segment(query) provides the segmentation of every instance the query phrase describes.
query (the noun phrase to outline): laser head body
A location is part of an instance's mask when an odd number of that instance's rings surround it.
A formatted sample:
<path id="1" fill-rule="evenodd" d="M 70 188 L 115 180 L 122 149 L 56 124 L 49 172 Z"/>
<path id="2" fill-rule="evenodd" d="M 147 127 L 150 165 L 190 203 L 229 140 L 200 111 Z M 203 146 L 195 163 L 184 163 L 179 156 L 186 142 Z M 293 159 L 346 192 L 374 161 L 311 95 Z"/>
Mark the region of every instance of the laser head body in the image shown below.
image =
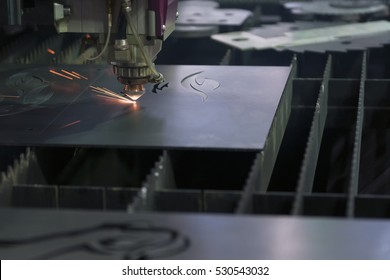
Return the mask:
<path id="1" fill-rule="evenodd" d="M 177 15 L 177 0 L 121 0 L 121 4 L 117 24 L 117 33 L 115 42 L 113 60 L 111 61 L 114 73 L 118 76 L 118 81 L 124 85 L 124 95 L 134 100 L 138 99 L 144 92 L 144 84 L 151 82 L 161 82 L 163 79 L 163 75 L 157 71 L 153 62 L 162 48 L 163 41 L 173 32 Z"/>
<path id="2" fill-rule="evenodd" d="M 125 93 L 142 93 L 144 89 L 144 84 L 150 82 L 157 82 L 163 79 L 162 74 L 158 73 L 153 63 L 157 55 L 161 50 L 163 42 L 174 30 L 177 17 L 178 0 L 41 0 L 37 1 L 17 0 L 1 1 L 4 6 L 5 16 L 0 17 L 0 24 L 15 26 L 34 26 L 42 29 L 55 28 L 58 33 L 106 34 L 106 43 L 98 56 L 92 58 L 88 56 L 83 58 L 90 60 L 96 60 L 100 58 L 113 65 L 113 71 L 117 76 L 119 82 L 123 84 Z"/>

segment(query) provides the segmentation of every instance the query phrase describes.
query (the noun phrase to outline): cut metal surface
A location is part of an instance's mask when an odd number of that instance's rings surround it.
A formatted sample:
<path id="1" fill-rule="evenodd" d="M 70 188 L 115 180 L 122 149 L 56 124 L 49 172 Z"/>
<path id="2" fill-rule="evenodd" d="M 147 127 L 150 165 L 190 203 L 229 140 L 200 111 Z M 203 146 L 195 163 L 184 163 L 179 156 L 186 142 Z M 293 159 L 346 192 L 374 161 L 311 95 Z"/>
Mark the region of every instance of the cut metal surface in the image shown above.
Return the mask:
<path id="1" fill-rule="evenodd" d="M 251 11 L 240 9 L 218 9 L 219 3 L 212 1 L 180 1 L 178 7 L 179 17 L 176 24 L 181 25 L 212 25 L 235 26 L 240 26 L 252 15 Z"/>
<path id="2" fill-rule="evenodd" d="M 161 66 L 158 70 L 165 74 L 166 82 L 160 84 L 147 86 L 145 96 L 136 103 L 112 98 L 101 94 L 95 88 L 105 88 L 117 93 L 121 93 L 121 86 L 117 81 L 109 66 L 66 66 L 65 69 L 59 68 L 53 70 L 58 74 L 49 73 L 50 67 L 4 69 L 0 74 L 0 92 L 5 96 L 15 96 L 15 98 L 0 98 L 0 143 L 15 145 L 53 145 L 76 146 L 165 147 L 262 150 L 264 146 L 290 72 L 290 67 L 185 66 Z M 79 73 L 84 79 L 67 79 L 58 75 L 62 70 Z M 38 94 L 36 84 L 53 94 L 42 103 L 42 96 Z M 7 81 L 16 75 L 13 84 L 7 87 Z M 26 84 L 25 80 L 34 79 L 35 83 Z"/>
<path id="3" fill-rule="evenodd" d="M 313 24 L 311 29 L 309 24 L 289 24 L 273 26 L 262 28 L 256 28 L 247 32 L 233 32 L 213 35 L 212 39 L 244 51 L 251 50 L 276 49 L 279 50 L 291 50 L 300 52 L 305 51 L 325 52 L 326 51 L 346 51 L 350 49 L 364 49 L 371 47 L 380 46 L 389 42 L 390 23 L 386 21 L 376 21 L 376 22 L 345 24 L 341 25 L 323 26 L 320 24 Z"/>
<path id="4" fill-rule="evenodd" d="M 326 0 L 315 0 L 308 2 L 288 2 L 284 4 L 284 7 L 289 10 L 297 18 L 314 19 L 321 16 L 326 16 L 332 19 L 337 19 L 349 21 L 357 21 L 361 19 L 365 19 L 365 16 L 370 16 L 378 18 L 387 16 L 389 12 L 388 7 L 380 1 L 365 0 L 361 1 L 341 0 L 334 1 Z"/>
<path id="5" fill-rule="evenodd" d="M 336 51 L 345 52 L 349 50 L 364 50 L 371 47 L 378 47 L 390 42 L 388 36 L 382 34 L 374 36 L 371 36 L 363 38 L 353 38 L 349 36 L 341 37 L 338 40 L 326 43 L 305 44 L 298 46 L 285 46 L 286 49 L 296 52 L 304 52 L 308 51 L 317 52 Z M 321 28 L 336 26 L 344 24 L 339 22 L 327 22 L 323 21 L 309 22 L 299 21 L 292 23 L 279 23 L 250 29 L 250 33 L 258 36 L 262 38 L 271 38 L 280 36 L 284 36 L 292 32 Z"/>
<path id="6" fill-rule="evenodd" d="M 251 11 L 239 9 L 219 9 L 219 3 L 214 1 L 180 1 L 178 4 L 178 10 L 179 16 L 176 22 L 176 28 L 172 36 L 182 38 L 195 38 L 208 37 L 219 32 L 219 26 L 242 26 L 246 20 L 248 20 L 252 15 Z"/>
<path id="7" fill-rule="evenodd" d="M 316 219 L 308 218 L 232 216 L 217 215 L 149 214 L 135 214 L 70 211 L 14 210 L 0 209 L 0 217 L 2 224 L 0 254 L 1 259 L 32 259 L 36 258 L 53 259 L 117 259 L 142 257 L 164 259 L 168 258 L 177 259 L 299 259 L 390 259 L 389 245 L 390 225 L 388 221 L 374 220 Z M 164 236 L 166 242 L 162 242 L 160 234 L 168 232 L 175 235 Z M 140 231 L 139 227 L 145 228 L 146 224 L 149 230 Z M 188 246 L 183 246 L 183 238 Z M 145 255 L 138 255 L 141 250 Z M 140 236 L 141 232 L 147 236 Z"/>
<path id="8" fill-rule="evenodd" d="M 250 33 L 257 35 L 263 38 L 270 38 L 278 36 L 282 36 L 288 33 L 296 31 L 309 30 L 307 29 L 321 28 L 335 26 L 344 24 L 339 22 L 330 22 L 320 21 L 312 22 L 300 21 L 295 22 L 279 22 L 275 24 L 270 24 L 264 25 L 260 27 L 255 27 L 250 29 Z"/>

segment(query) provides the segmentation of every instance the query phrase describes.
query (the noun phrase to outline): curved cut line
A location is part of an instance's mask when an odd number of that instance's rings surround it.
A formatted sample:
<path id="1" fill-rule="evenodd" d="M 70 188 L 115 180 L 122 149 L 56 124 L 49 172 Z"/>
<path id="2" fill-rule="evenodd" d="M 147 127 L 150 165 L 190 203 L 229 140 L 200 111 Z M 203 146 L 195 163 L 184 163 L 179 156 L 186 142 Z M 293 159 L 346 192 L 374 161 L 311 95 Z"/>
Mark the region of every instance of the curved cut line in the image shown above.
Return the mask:
<path id="1" fill-rule="evenodd" d="M 202 99 L 202 101 L 206 101 L 208 99 L 208 95 L 217 89 L 220 88 L 221 84 L 217 81 L 213 79 L 205 77 L 204 76 L 200 77 L 199 75 L 203 73 L 205 71 L 201 71 L 194 73 L 183 78 L 181 82 L 183 87 L 194 90 L 196 94 L 200 95 Z"/>
<path id="2" fill-rule="evenodd" d="M 191 84 L 190 83 L 191 88 L 195 90 L 197 94 L 201 96 L 203 102 L 204 102 L 208 99 L 208 95 L 202 91 L 196 88 Z"/>
<path id="3" fill-rule="evenodd" d="M 181 82 L 182 84 L 186 82 L 185 81 L 204 72 L 205 71 L 199 71 L 201 72 L 197 72 L 185 77 L 186 78 L 183 78 Z"/>

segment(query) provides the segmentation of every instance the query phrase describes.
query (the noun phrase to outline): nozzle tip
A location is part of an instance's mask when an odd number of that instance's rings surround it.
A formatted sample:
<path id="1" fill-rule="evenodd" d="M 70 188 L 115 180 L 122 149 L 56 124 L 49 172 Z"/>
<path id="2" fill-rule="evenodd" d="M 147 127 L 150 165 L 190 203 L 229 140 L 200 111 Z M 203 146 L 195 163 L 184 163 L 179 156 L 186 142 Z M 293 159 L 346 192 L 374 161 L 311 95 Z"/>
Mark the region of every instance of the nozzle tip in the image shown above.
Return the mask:
<path id="1" fill-rule="evenodd" d="M 124 89 L 124 93 L 126 97 L 133 101 L 137 101 L 138 99 L 144 95 L 145 91 L 145 86 L 142 84 L 139 84 L 135 85 L 125 85 Z"/>

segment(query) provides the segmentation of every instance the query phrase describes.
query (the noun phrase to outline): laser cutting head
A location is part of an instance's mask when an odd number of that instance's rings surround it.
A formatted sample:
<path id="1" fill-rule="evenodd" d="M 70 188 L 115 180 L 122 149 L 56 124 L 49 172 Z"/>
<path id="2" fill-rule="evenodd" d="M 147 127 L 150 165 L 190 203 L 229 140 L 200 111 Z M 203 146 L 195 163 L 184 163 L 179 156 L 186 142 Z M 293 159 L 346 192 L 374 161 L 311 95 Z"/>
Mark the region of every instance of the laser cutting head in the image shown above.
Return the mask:
<path id="1" fill-rule="evenodd" d="M 47 0 L 31 5 L 21 5 L 11 4 L 16 1 L 3 1 L 15 14 L 0 21 L 12 25 L 23 25 L 34 24 L 34 26 L 54 26 L 59 33 L 67 32 L 93 34 L 106 34 L 106 41 L 99 55 L 93 57 L 82 55 L 85 60 L 107 59 L 113 66 L 113 71 L 118 78 L 119 82 L 124 85 L 123 93 L 132 98 L 138 98 L 144 94 L 145 84 L 151 82 L 161 82 L 164 78 L 156 69 L 153 62 L 162 48 L 162 42 L 173 32 L 178 14 L 177 12 L 178 0 L 61 0 L 53 1 Z"/>
<path id="2" fill-rule="evenodd" d="M 118 81 L 124 85 L 123 93 L 125 97 L 135 101 L 145 93 L 145 84 L 150 82 L 154 83 L 163 81 L 163 75 L 157 71 L 154 62 L 155 58 L 162 48 L 162 42 L 171 34 L 174 29 L 175 23 L 177 16 L 177 0 L 151 0 L 147 1 L 141 0 L 121 0 L 121 6 L 118 19 L 118 25 L 117 39 L 114 46 L 114 58 L 112 62 L 114 75 L 117 75 Z"/>

